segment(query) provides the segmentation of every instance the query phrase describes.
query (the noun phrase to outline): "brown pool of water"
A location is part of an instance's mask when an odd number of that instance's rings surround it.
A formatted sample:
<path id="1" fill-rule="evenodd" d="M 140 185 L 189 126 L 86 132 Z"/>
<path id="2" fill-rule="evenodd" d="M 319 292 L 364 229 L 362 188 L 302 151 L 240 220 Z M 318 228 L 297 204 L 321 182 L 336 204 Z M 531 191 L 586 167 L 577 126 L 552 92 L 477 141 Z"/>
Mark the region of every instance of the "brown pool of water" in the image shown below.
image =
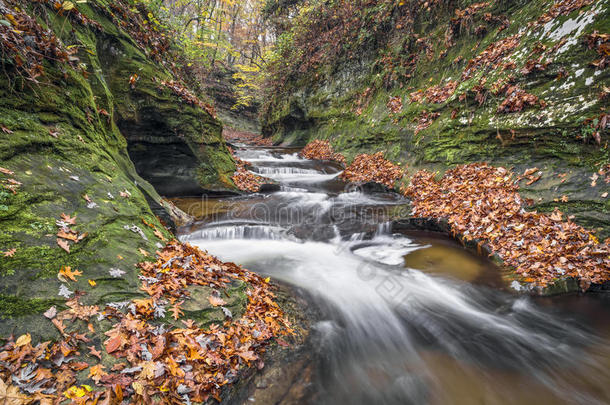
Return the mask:
<path id="1" fill-rule="evenodd" d="M 168 199 L 176 206 L 186 213 L 194 217 L 198 220 L 211 220 L 225 215 L 233 210 L 240 205 L 243 205 L 243 201 L 232 200 L 225 198 L 212 198 L 204 196 L 202 197 L 180 197 Z"/>
<path id="2" fill-rule="evenodd" d="M 412 252 L 404 256 L 404 263 L 405 267 L 432 274 L 448 276 L 476 284 L 482 284 L 497 287 L 502 287 L 506 285 L 502 277 L 503 269 L 484 256 L 479 255 L 452 239 L 440 234 L 429 232 L 413 231 L 405 235 L 421 245 L 429 246 Z"/>

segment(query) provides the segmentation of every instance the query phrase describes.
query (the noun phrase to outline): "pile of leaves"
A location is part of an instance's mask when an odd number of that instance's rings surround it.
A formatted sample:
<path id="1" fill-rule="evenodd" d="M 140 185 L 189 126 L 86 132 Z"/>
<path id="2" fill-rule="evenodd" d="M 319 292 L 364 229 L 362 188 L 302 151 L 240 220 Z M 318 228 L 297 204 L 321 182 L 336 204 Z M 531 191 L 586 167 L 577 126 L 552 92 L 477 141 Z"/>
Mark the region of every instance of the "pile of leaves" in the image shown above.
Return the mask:
<path id="1" fill-rule="evenodd" d="M 424 94 L 427 102 L 439 104 L 445 102 L 448 98 L 452 96 L 458 86 L 457 81 L 450 81 L 444 86 L 434 86 L 426 90 Z"/>
<path id="2" fill-rule="evenodd" d="M 457 32 L 461 29 L 465 27 L 469 27 L 473 22 L 473 18 L 477 13 L 486 8 L 490 5 L 490 2 L 482 2 L 473 4 L 464 9 L 455 9 L 455 17 L 451 18 L 450 22 L 453 32 Z"/>
<path id="3" fill-rule="evenodd" d="M 499 67 L 509 53 L 519 45 L 521 34 L 516 34 L 514 35 L 500 40 L 491 44 L 482 52 L 474 58 L 469 61 L 461 76 L 462 80 L 466 80 L 472 77 L 475 71 L 482 69 L 495 69 Z"/>
<path id="4" fill-rule="evenodd" d="M 335 153 L 332 146 L 329 141 L 323 140 L 314 140 L 308 144 L 301 150 L 300 155 L 304 158 L 312 160 L 322 160 L 335 161 L 345 165 L 345 157 L 339 153 Z"/>
<path id="5" fill-rule="evenodd" d="M 517 85 L 509 85 L 506 89 L 505 93 L 507 97 L 500 105 L 497 110 L 500 113 L 510 113 L 522 111 L 525 107 L 538 105 L 542 108 L 546 107 L 546 103 L 538 97 L 523 90 Z"/>
<path id="6" fill-rule="evenodd" d="M 188 104 L 192 106 L 197 106 L 203 109 L 207 112 L 214 118 L 216 118 L 216 113 L 214 107 L 208 103 L 206 103 L 201 100 L 194 94 L 183 84 L 177 81 L 173 80 L 163 81 L 160 83 L 165 87 L 171 90 L 178 96 Z"/>
<path id="7" fill-rule="evenodd" d="M 415 135 L 416 134 L 432 125 L 436 119 L 441 115 L 437 112 L 430 112 L 424 110 L 419 116 L 414 119 L 417 123 L 415 131 Z"/>
<path id="8" fill-rule="evenodd" d="M 514 268 L 524 281 L 539 286 L 545 286 L 558 278 L 577 277 L 583 290 L 587 290 L 591 283 L 603 283 L 610 280 L 610 239 L 601 244 L 594 235 L 574 223 L 557 210 L 550 214 L 529 212 L 524 209 L 525 202 L 518 193 L 519 188 L 511 171 L 501 167 L 495 167 L 485 164 L 476 163 L 460 166 L 448 171 L 439 181 L 435 181 L 435 173 L 423 170 L 417 172 L 404 192 L 413 202 L 413 215 L 419 217 L 444 218 L 450 223 L 453 232 L 462 236 L 467 240 L 479 240 L 480 244 L 484 243 L 509 266 Z"/>
<path id="9" fill-rule="evenodd" d="M 223 130 L 223 135 L 224 139 L 230 142 L 239 142 L 250 145 L 263 146 L 271 146 L 274 144 L 270 138 L 265 138 L 260 135 L 251 132 L 241 131 L 235 129 L 224 125 Z"/>
<path id="10" fill-rule="evenodd" d="M 146 8 L 144 3 L 138 2 L 137 7 L 135 9 L 123 0 L 110 2 L 110 15 L 114 23 L 124 29 L 138 44 L 142 49 L 148 53 L 150 57 L 159 62 L 165 61 L 170 53 L 171 43 L 170 39 L 176 35 L 160 25 L 151 11 Z"/>
<path id="11" fill-rule="evenodd" d="M 157 261 L 140 263 L 142 290 L 148 294 L 148 298 L 112 303 L 104 308 L 83 305 L 78 301 L 81 294 L 66 302 L 67 310 L 58 313 L 54 306 L 45 313 L 64 337 L 57 343 L 44 342 L 33 346 L 31 336 L 27 334 L 15 339 L 11 337 L 0 349 L 0 395 L 9 404 L 50 404 L 69 399 L 78 404 L 153 403 L 153 395 L 159 403 L 178 404 L 207 401 L 212 398 L 219 400 L 222 387 L 235 381 L 243 368 L 254 365 L 262 367 L 261 357 L 271 339 L 293 333 L 276 302 L 269 281 L 232 263 L 224 263 L 192 246 L 171 242 L 157 254 Z M 248 283 L 246 311 L 239 319 L 234 319 L 220 294 L 208 297 L 211 306 L 221 308 L 226 317 L 224 322 L 202 329 L 189 319 L 182 319 L 181 304 L 189 299 L 188 286 L 207 286 L 217 289 L 227 286 L 233 279 Z M 93 339 L 96 321 L 109 320 L 114 325 L 105 333 L 107 337 L 102 346 Z M 103 350 L 117 360 L 109 370 L 101 362 Z M 79 325 L 87 325 L 86 332 L 78 332 Z"/>
<path id="12" fill-rule="evenodd" d="M 0 2 L 0 50 L 2 58 L 11 61 L 16 73 L 35 83 L 39 77 L 44 75 L 43 61 L 51 61 L 70 64 L 76 68 L 79 60 L 75 55 L 79 48 L 69 49 L 49 30 L 43 28 L 35 19 L 20 8 L 19 2 L 14 1 L 11 7 Z"/>
<path id="13" fill-rule="evenodd" d="M 48 5 L 60 15 L 64 15 L 71 20 L 76 22 L 86 27 L 91 27 L 100 32 L 104 32 L 102 26 L 96 21 L 90 19 L 80 12 L 75 4 L 76 3 L 81 3 L 77 0 L 74 2 L 66 0 L 67 1 L 51 0 L 33 0 L 33 2 L 42 3 Z"/>
<path id="14" fill-rule="evenodd" d="M 603 69 L 609 65 L 610 65 L 610 34 L 601 34 L 597 31 L 595 31 L 591 34 L 586 36 L 586 42 L 589 48 L 595 50 L 602 59 L 592 62 L 592 65 L 599 69 Z"/>
<path id="15" fill-rule="evenodd" d="M 561 15 L 566 15 L 574 11 L 589 5 L 595 2 L 595 0 L 562 0 L 553 4 L 548 11 L 543 14 L 538 18 L 537 22 L 540 26 L 540 24 L 545 24 Z"/>
<path id="16" fill-rule="evenodd" d="M 247 162 L 234 156 L 237 165 L 237 169 L 232 178 L 232 179 L 235 184 L 240 190 L 250 192 L 259 192 L 261 185 L 266 181 L 262 177 L 255 174 L 248 170 L 249 162 Z"/>
<path id="17" fill-rule="evenodd" d="M 340 178 L 349 182 L 375 182 L 393 188 L 396 181 L 403 177 L 404 171 L 400 166 L 396 165 L 384 158 L 382 152 L 378 152 L 374 154 L 363 154 L 357 155 L 352 163 L 341 173 Z"/>
<path id="18" fill-rule="evenodd" d="M 69 241 L 73 242 L 74 244 L 78 243 L 88 236 L 86 232 L 80 234 L 70 226 L 76 225 L 76 216 L 72 217 L 64 213 L 63 213 L 60 219 L 55 222 L 58 227 L 57 238 L 57 244 L 68 253 L 70 253 L 70 245 Z"/>

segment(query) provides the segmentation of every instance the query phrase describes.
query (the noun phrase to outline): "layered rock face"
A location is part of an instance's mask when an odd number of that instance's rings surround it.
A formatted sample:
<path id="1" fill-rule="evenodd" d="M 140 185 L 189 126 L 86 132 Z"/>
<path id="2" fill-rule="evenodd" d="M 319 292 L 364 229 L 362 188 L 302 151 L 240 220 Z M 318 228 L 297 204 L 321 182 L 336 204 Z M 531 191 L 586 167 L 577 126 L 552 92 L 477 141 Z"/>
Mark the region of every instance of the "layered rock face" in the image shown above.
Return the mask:
<path id="1" fill-rule="evenodd" d="M 492 1 L 488 2 L 422 1 L 399 2 L 379 1 L 368 4 L 335 6 L 337 17 L 325 24 L 303 23 L 309 32 L 300 36 L 291 31 L 284 35 L 292 45 L 283 47 L 305 55 L 300 63 L 290 64 L 291 51 L 284 51 L 282 62 L 293 69 L 281 75 L 263 112 L 263 131 L 278 143 L 302 145 L 315 138 L 330 140 L 335 148 L 352 158 L 357 153 L 383 151 L 387 158 L 407 163 L 411 174 L 420 167 L 442 171 L 458 164 L 482 161 L 514 168 L 517 173 L 528 172 L 528 177 L 520 182 L 524 196 L 534 199 L 533 210 L 550 211 L 558 207 L 603 239 L 610 236 L 610 222 L 608 128 L 608 84 L 610 80 L 607 57 L 610 5 L 609 1 Z M 331 48 L 320 45 L 315 38 L 336 42 Z M 360 11 L 359 17 L 350 17 L 350 8 Z M 326 13 L 313 11 L 318 20 Z"/>
<path id="2" fill-rule="evenodd" d="M 87 291 L 84 302 L 101 303 L 130 299 L 141 295 L 135 264 L 152 257 L 161 244 L 172 237 L 162 224 L 172 227 L 171 208 L 159 195 L 197 195 L 203 192 L 234 190 L 230 177 L 236 168 L 221 136 L 222 127 L 211 110 L 180 85 L 175 76 L 155 53 L 155 47 L 139 38 L 134 39 L 132 30 L 113 16 L 122 9 L 129 10 L 128 4 L 99 0 L 78 4 L 78 9 L 57 9 L 52 1 L 28 2 L 0 1 L 1 22 L 6 29 L 27 33 L 36 23 L 41 35 L 26 38 L 35 51 L 42 53 L 37 42 L 55 38 L 69 56 L 66 63 L 47 56 L 41 64 L 42 75 L 33 78 L 23 74 L 16 59 L 10 59 L 5 42 L 1 61 L 5 74 L 0 75 L 0 203 L 0 252 L 0 298 L 1 334 L 29 332 L 43 337 L 57 332 L 40 322 L 41 314 L 53 304 L 59 305 L 79 291 Z M 57 274 L 65 266 L 84 272 L 75 283 Z"/>

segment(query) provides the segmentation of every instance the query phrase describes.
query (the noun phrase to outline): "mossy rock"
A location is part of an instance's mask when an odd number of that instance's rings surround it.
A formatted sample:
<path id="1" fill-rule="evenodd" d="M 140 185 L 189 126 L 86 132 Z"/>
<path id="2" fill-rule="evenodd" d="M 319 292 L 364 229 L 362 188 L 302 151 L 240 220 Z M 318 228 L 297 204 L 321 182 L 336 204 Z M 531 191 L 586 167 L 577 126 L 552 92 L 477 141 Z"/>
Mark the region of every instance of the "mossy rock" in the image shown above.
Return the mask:
<path id="1" fill-rule="evenodd" d="M 0 255 L 0 336 L 30 332 L 34 338 L 56 338 L 56 329 L 40 314 L 52 305 L 60 305 L 66 298 L 57 294 L 62 284 L 71 292 L 84 291 L 83 303 L 102 305 L 106 303 L 140 297 L 137 262 L 151 260 L 158 247 L 174 236 L 159 222 L 159 216 L 169 228 L 172 224 L 172 216 L 156 190 L 146 179 L 148 173 L 139 171 L 128 151 L 139 143 L 150 145 L 158 154 L 166 145 L 183 144 L 193 164 L 183 175 L 202 190 L 232 188 L 228 175 L 234 170 L 233 161 L 221 137 L 221 123 L 205 111 L 185 104 L 181 98 L 161 86 L 159 80 L 169 80 L 173 77 L 164 66 L 151 60 L 129 35 L 111 21 L 103 11 L 110 2 L 97 0 L 95 6 L 90 2 L 76 5 L 81 12 L 102 25 L 103 33 L 74 23 L 52 11 L 44 14 L 45 6 L 35 5 L 40 24 L 57 34 L 65 44 L 78 47 L 80 61 L 86 65 L 87 74 L 60 63 L 44 62 L 45 75 L 38 86 L 27 82 L 22 78 L 11 76 L 11 65 L 4 66 L 7 73 L 0 76 L 0 124 L 13 132 L 0 132 L 0 167 L 13 171 L 14 175 L 0 174 L 0 181 L 11 179 L 22 183 L 15 193 L 0 189 L 0 253 L 16 249 L 13 256 Z M 57 245 L 58 221 L 63 213 L 77 219 L 72 228 L 80 234 L 88 234 L 78 243 L 70 242 L 69 254 Z M 63 265 L 84 272 L 76 281 L 62 282 L 56 276 Z M 129 87 L 129 76 L 137 72 L 142 77 L 135 90 Z M 179 172 L 183 160 L 177 160 L 168 165 L 168 171 Z M 110 274 L 111 269 L 120 269 L 124 274 Z M 144 221 L 161 232 L 161 238 Z"/>
<path id="2" fill-rule="evenodd" d="M 552 6 L 551 0 L 495 2 L 483 12 L 508 16 L 511 26 L 501 31 L 491 25 L 484 36 L 477 36 L 467 30 L 456 35 L 454 46 L 447 48 L 444 38 L 456 6 L 421 14 L 412 25 L 418 38 L 428 38 L 435 56 L 430 58 L 415 46 L 415 37 L 399 29 L 388 31 L 383 39 L 373 43 L 343 43 L 343 49 L 367 49 L 362 58 L 338 57 L 332 65 L 306 72 L 296 71 L 285 72 L 290 79 L 281 91 L 273 92 L 261 119 L 263 132 L 277 143 L 302 145 L 314 139 L 327 139 L 350 160 L 358 153 L 383 152 L 388 159 L 407 163 L 409 175 L 420 168 L 443 172 L 455 165 L 481 161 L 513 168 L 521 174 L 526 168 L 537 167 L 543 172 L 542 179 L 530 186 L 522 183 L 524 196 L 534 199 L 533 209 L 552 211 L 556 206 L 575 218 L 576 222 L 594 231 L 601 240 L 610 236 L 610 199 L 602 197 L 610 188 L 602 179 L 592 183 L 591 177 L 610 160 L 608 130 L 601 130 L 601 145 L 584 138 L 590 132 L 583 123 L 585 119 L 598 116 L 608 105 L 599 95 L 610 80 L 610 70 L 597 70 L 591 63 L 600 57 L 585 44 L 585 36 L 594 31 L 609 32 L 610 1 L 598 1 L 537 27 L 527 25 Z M 516 113 L 501 114 L 496 111 L 506 96 L 489 93 L 482 104 L 475 100 L 472 88 L 484 79 L 488 90 L 494 82 L 507 79 L 511 74 L 522 89 L 543 99 L 547 104 L 546 108 L 532 107 Z M 515 69 L 480 69 L 465 81 L 460 77 L 467 63 L 493 43 L 520 32 L 524 34 L 508 59 L 516 63 Z M 451 80 L 459 83 L 455 93 L 441 104 L 410 103 L 409 93 L 436 85 L 442 86 Z M 553 60 L 544 70 L 524 74 L 519 71 L 535 54 L 532 50 L 541 43 L 549 49 L 562 41 L 566 41 L 550 56 Z M 417 65 L 408 78 L 390 80 L 402 67 L 389 70 L 379 61 L 386 55 L 407 62 L 412 59 L 412 53 L 418 53 Z M 428 128 L 416 132 L 417 117 L 425 110 L 441 114 Z M 400 97 L 404 106 L 399 113 L 391 115 L 386 105 L 390 97 Z M 361 111 L 356 112 L 362 96 L 370 90 L 370 94 Z M 484 24 L 482 12 L 471 25 Z M 478 1 L 459 2 L 461 9 Z M 363 23 L 363 37 L 372 28 Z M 458 55 L 464 59 L 461 63 L 453 62 Z M 385 21 L 388 26 L 396 26 L 392 21 Z M 466 98 L 460 101 L 459 94 L 465 94 Z M 563 182 L 559 174 L 568 176 Z M 390 20 L 398 13 L 388 14 Z"/>
<path id="3" fill-rule="evenodd" d="M 196 320 L 201 327 L 206 327 L 213 323 L 220 324 L 224 322 L 228 315 L 236 319 L 242 316 L 245 312 L 248 300 L 246 294 L 247 284 L 239 280 L 235 280 L 232 284 L 223 289 L 217 290 L 207 286 L 191 286 L 186 289 L 191 297 L 182 304 L 181 308 L 184 313 L 184 318 Z M 209 299 L 214 293 L 220 298 L 227 303 L 222 306 L 213 306 Z"/>

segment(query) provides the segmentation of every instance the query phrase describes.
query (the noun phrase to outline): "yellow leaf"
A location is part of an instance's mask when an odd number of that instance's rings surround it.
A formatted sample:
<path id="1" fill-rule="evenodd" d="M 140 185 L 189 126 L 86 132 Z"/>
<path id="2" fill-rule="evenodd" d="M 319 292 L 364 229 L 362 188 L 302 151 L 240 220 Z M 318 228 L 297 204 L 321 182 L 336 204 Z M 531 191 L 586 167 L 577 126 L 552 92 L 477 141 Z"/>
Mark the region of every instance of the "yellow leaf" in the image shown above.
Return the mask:
<path id="1" fill-rule="evenodd" d="M 94 287 L 96 286 L 96 282 L 94 280 L 90 280 L 89 278 L 88 283 L 92 286 L 90 287 Z"/>
<path id="2" fill-rule="evenodd" d="M 83 388 L 82 388 L 75 386 L 73 386 L 64 391 L 64 396 L 69 399 L 81 398 L 85 396 L 88 392 Z"/>
<path id="3" fill-rule="evenodd" d="M 15 344 L 16 347 L 21 347 L 26 345 L 30 343 L 31 341 L 31 336 L 28 332 L 28 334 L 23 335 L 18 338 Z"/>
<path id="4" fill-rule="evenodd" d="M 144 386 L 139 382 L 136 381 L 132 383 L 132 386 L 137 395 L 141 395 L 143 394 Z"/>
<path id="5" fill-rule="evenodd" d="M 65 1 L 64 3 L 63 1 L 62 8 L 63 10 L 68 11 L 72 10 L 75 6 L 71 1 Z"/>
<path id="6" fill-rule="evenodd" d="M 267 283 L 271 282 L 270 281 L 270 277 L 268 277 L 263 280 Z"/>
<path id="7" fill-rule="evenodd" d="M 76 276 L 79 276 L 83 274 L 82 272 L 76 269 L 73 272 L 70 266 L 63 266 L 60 270 L 59 274 L 64 277 L 73 281 L 77 281 Z"/>

